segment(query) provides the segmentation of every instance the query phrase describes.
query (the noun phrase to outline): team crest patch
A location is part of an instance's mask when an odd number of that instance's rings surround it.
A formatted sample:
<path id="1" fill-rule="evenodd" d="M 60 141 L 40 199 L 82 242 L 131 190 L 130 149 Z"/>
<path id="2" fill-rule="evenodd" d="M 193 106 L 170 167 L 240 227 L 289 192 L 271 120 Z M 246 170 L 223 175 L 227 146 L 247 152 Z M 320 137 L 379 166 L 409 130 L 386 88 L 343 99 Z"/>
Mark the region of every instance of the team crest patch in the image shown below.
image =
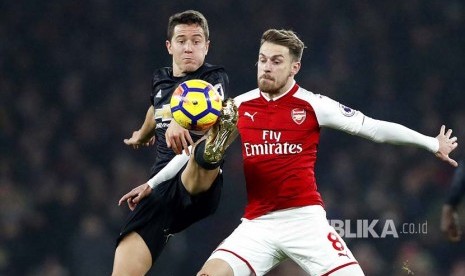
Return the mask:
<path id="1" fill-rule="evenodd" d="M 217 91 L 220 96 L 222 100 L 224 100 L 224 96 L 222 84 L 221 83 L 217 83 L 219 84 L 214 85 L 215 90 Z"/>
<path id="2" fill-rule="evenodd" d="M 291 111 L 291 116 L 294 122 L 298 124 L 299 125 L 303 123 L 305 121 L 306 117 L 306 111 L 304 109 L 300 109 L 296 108 Z"/>
<path id="3" fill-rule="evenodd" d="M 344 116 L 349 117 L 353 116 L 355 114 L 355 110 L 354 110 L 349 107 L 345 106 L 341 104 L 339 104 L 339 109 L 340 107 L 341 112 Z"/>

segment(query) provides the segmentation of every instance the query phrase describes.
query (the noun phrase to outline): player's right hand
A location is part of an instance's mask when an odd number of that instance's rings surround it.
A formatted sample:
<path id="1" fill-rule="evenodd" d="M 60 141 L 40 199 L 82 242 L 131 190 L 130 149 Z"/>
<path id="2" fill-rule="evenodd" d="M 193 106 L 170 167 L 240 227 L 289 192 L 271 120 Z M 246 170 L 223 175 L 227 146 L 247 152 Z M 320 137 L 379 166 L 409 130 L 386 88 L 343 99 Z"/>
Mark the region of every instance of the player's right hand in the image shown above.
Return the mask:
<path id="1" fill-rule="evenodd" d="M 126 201 L 130 210 L 133 211 L 141 200 L 147 196 L 152 192 L 152 188 L 147 184 L 149 183 L 145 183 L 133 189 L 129 192 L 127 193 L 119 200 L 118 204 L 120 207 L 122 203 Z"/>
<path id="2" fill-rule="evenodd" d="M 449 240 L 453 242 L 457 242 L 461 240 L 461 236 L 462 232 L 459 225 L 458 216 L 457 212 L 453 206 L 446 204 L 444 204 L 442 209 L 441 220 L 441 230 L 446 236 Z"/>
<path id="3" fill-rule="evenodd" d="M 190 156 L 189 146 L 194 144 L 192 139 L 188 130 L 179 125 L 175 120 L 171 120 L 168 128 L 165 133 L 165 137 L 168 148 L 170 148 L 177 154 L 181 154 L 184 149 L 186 155 Z"/>
<path id="4" fill-rule="evenodd" d="M 147 141 L 142 141 L 142 140 L 140 136 L 140 130 L 138 130 L 133 132 L 131 138 L 123 140 L 125 144 L 131 146 L 135 149 L 137 149 L 142 146 L 150 146 L 154 144 L 155 142 L 155 137 L 153 136 Z"/>

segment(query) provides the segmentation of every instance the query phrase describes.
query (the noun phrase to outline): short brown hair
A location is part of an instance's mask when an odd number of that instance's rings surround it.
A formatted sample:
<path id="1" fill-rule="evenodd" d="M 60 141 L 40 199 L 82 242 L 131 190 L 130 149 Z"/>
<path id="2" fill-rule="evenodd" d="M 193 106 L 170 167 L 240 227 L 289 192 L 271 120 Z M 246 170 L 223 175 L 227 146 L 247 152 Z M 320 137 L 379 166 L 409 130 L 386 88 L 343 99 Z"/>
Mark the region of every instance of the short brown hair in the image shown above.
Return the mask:
<path id="1" fill-rule="evenodd" d="M 281 29 L 282 30 L 273 29 L 269 29 L 263 33 L 261 40 L 261 45 L 266 42 L 268 42 L 287 47 L 289 50 L 291 55 L 296 62 L 301 60 L 304 48 L 306 48 L 305 44 L 302 42 L 294 31 Z"/>
<path id="2" fill-rule="evenodd" d="M 174 31 L 175 26 L 182 24 L 188 24 L 186 25 L 196 24 L 200 26 L 203 30 L 205 37 L 208 42 L 209 38 L 209 29 L 207 20 L 202 13 L 194 10 L 186 10 L 186 11 L 174 14 L 169 19 L 167 33 L 167 39 L 171 41 L 172 37 L 173 37 Z"/>

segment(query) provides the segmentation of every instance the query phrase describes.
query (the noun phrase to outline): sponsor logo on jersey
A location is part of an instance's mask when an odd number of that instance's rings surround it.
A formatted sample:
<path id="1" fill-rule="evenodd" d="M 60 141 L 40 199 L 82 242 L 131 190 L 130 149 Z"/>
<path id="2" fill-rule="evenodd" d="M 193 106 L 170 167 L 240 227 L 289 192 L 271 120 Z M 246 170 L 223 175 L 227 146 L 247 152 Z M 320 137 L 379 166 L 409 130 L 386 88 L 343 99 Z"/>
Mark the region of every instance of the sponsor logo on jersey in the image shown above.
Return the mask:
<path id="1" fill-rule="evenodd" d="M 340 107 L 341 112 L 344 116 L 349 117 L 353 116 L 355 114 L 355 110 L 354 110 L 349 107 L 345 106 L 341 104 L 339 104 L 339 109 Z"/>
<path id="2" fill-rule="evenodd" d="M 245 151 L 246 156 L 272 155 L 279 155 L 298 154 L 303 151 L 302 144 L 295 144 L 281 141 L 282 135 L 280 131 L 267 130 L 263 130 L 262 135 L 263 143 L 259 143 L 255 144 L 247 142 L 244 142 L 243 144 Z"/>
<path id="3" fill-rule="evenodd" d="M 169 104 L 165 104 L 160 108 L 155 109 L 155 120 L 167 121 L 171 121 L 172 117 L 170 105 Z M 158 127 L 158 124 L 157 125 Z"/>
<path id="4" fill-rule="evenodd" d="M 159 122 L 161 123 L 157 123 L 156 126 L 157 129 L 163 128 L 167 128 L 169 127 L 169 123 L 163 122 Z"/>
<path id="5" fill-rule="evenodd" d="M 299 125 L 303 123 L 305 121 L 306 117 L 306 111 L 303 109 L 296 108 L 291 111 L 291 116 L 294 122 Z"/>
<path id="6" fill-rule="evenodd" d="M 250 112 L 246 112 L 245 111 L 244 116 L 249 117 L 252 121 L 253 123 L 254 121 L 254 116 L 258 113 L 256 112 L 252 114 L 248 113 Z"/>

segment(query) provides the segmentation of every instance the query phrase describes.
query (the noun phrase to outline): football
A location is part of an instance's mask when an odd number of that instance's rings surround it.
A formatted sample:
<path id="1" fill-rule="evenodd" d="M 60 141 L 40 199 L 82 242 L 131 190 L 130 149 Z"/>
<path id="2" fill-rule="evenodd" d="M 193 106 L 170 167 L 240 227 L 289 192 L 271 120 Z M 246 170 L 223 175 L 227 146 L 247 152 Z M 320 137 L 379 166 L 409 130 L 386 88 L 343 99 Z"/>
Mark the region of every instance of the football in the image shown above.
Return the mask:
<path id="1" fill-rule="evenodd" d="M 170 106 L 173 119 L 181 126 L 189 130 L 203 131 L 215 124 L 221 113 L 222 105 L 222 101 L 221 97 L 213 86 L 208 82 L 198 79 L 193 79 L 181 83 L 174 91 L 170 101 Z"/>

